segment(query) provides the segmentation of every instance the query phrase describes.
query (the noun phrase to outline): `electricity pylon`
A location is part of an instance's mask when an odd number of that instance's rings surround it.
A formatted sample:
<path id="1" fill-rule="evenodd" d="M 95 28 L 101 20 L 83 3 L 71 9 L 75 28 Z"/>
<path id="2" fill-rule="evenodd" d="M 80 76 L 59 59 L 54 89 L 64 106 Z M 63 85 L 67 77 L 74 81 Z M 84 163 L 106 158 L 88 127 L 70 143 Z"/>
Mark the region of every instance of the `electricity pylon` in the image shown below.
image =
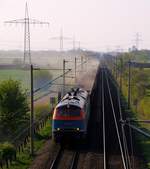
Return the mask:
<path id="1" fill-rule="evenodd" d="M 139 44 L 141 40 L 142 42 L 141 35 L 138 33 L 136 33 L 135 38 L 135 46 L 138 51 L 139 48 Z"/>
<path id="2" fill-rule="evenodd" d="M 75 37 L 74 35 L 71 39 L 70 37 L 71 42 L 68 43 L 71 44 L 72 44 L 72 50 L 75 51 L 77 47 L 80 51 L 81 46 L 81 42 L 80 41 L 76 41 Z M 77 44 L 77 45 L 76 46 L 76 44 Z"/>
<path id="3" fill-rule="evenodd" d="M 73 51 L 76 50 L 76 43 L 77 45 L 78 43 L 78 47 L 77 48 L 80 49 L 80 44 L 81 46 L 80 41 L 76 41 L 75 36 L 73 36 L 72 39 Z"/>
<path id="4" fill-rule="evenodd" d="M 49 22 L 45 22 L 39 21 L 35 19 L 31 19 L 29 18 L 28 7 L 27 3 L 26 1 L 25 10 L 25 18 L 21 19 L 6 21 L 5 22 L 5 23 L 18 24 L 24 24 L 24 64 L 31 64 L 31 56 L 30 41 L 30 24 L 37 24 L 41 25 L 46 24 L 44 25 L 49 25 Z"/>
<path id="5" fill-rule="evenodd" d="M 60 36 L 56 37 L 53 37 L 49 39 L 55 40 L 59 40 L 60 42 L 60 51 L 63 51 L 64 45 L 64 40 L 70 40 L 72 38 L 68 37 L 64 37 L 63 34 L 63 29 L 61 28 L 60 32 Z"/>

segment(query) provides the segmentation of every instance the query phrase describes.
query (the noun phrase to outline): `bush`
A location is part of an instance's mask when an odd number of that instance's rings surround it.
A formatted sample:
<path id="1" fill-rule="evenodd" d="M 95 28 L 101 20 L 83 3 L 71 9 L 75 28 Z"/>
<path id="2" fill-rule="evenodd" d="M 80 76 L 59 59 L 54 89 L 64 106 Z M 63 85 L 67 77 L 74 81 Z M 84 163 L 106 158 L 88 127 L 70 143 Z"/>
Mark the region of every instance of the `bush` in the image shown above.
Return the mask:
<path id="1" fill-rule="evenodd" d="M 21 127 L 27 120 L 28 122 L 28 116 L 27 111 L 29 110 L 27 100 L 27 96 L 26 91 L 23 91 L 21 87 L 21 85 L 19 81 L 12 80 L 10 79 L 11 80 L 6 80 L 0 83 L 0 118 L 1 130 L 5 130 L 3 131 L 6 132 L 6 136 L 8 134 L 7 132 L 9 129 L 9 132 L 13 132 L 17 130 L 18 126 Z"/>
<path id="2" fill-rule="evenodd" d="M 7 142 L 6 142 L 2 144 L 0 144 L 0 162 L 1 168 L 3 164 L 6 164 L 7 165 L 7 169 L 9 164 L 8 161 L 10 161 L 10 162 L 14 159 L 16 159 L 16 152 L 15 147 L 11 144 Z"/>
<path id="3" fill-rule="evenodd" d="M 7 142 L 4 143 L 0 145 L 0 150 L 2 159 L 11 159 L 16 156 L 16 152 L 15 147 L 11 144 Z"/>

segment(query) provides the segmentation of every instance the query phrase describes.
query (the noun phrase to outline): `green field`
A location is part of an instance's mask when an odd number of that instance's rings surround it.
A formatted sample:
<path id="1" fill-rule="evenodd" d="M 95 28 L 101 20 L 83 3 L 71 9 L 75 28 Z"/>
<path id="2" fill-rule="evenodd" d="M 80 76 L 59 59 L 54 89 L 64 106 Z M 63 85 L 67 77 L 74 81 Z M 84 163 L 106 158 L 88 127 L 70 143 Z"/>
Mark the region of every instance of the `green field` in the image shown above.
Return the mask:
<path id="1" fill-rule="evenodd" d="M 30 85 L 30 71 L 25 70 L 21 70 L 17 69 L 19 70 L 15 69 L 17 70 L 0 70 L 0 81 L 6 80 L 8 79 L 19 80 L 21 83 L 23 87 L 23 88 L 28 89 L 29 89 Z"/>
<path id="2" fill-rule="evenodd" d="M 28 70 L 23 70 L 19 69 L 13 70 L 15 69 L 11 70 L 6 70 L 6 69 L 4 70 L 0 70 L 0 82 L 4 80 L 11 79 L 15 80 L 19 80 L 21 83 L 23 88 L 26 89 L 30 90 L 30 71 Z M 50 74 L 51 72 L 53 78 L 52 79 L 62 74 L 62 72 L 60 71 L 50 71 Z M 60 82 L 61 77 L 59 80 Z M 38 69 L 37 71 L 39 71 Z"/>

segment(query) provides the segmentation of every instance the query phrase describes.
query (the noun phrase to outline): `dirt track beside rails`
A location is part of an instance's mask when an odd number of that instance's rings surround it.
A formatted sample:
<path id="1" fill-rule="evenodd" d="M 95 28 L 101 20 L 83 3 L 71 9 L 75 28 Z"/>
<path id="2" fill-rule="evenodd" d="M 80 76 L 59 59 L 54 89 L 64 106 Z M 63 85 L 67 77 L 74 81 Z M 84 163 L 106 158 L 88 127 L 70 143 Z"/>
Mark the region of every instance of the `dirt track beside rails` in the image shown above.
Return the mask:
<path id="1" fill-rule="evenodd" d="M 102 169 L 103 167 L 103 154 L 88 152 L 86 153 L 81 153 L 79 158 L 78 165 L 77 169 L 93 169 L 91 168 L 98 169 Z"/>
<path id="2" fill-rule="evenodd" d="M 49 164 L 47 163 L 52 163 L 53 160 L 56 155 L 57 151 L 57 146 L 51 141 L 53 140 L 48 140 L 40 151 L 37 152 L 36 156 L 37 156 L 33 162 L 29 169 L 46 169 L 46 166 Z"/>

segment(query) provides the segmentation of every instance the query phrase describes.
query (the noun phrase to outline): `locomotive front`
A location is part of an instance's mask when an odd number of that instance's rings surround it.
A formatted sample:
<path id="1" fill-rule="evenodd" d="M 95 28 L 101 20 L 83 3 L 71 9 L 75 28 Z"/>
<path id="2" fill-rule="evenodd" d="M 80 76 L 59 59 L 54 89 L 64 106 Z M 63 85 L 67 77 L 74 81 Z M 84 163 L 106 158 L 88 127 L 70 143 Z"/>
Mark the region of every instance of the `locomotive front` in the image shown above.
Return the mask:
<path id="1" fill-rule="evenodd" d="M 73 93 L 73 92 L 66 95 L 56 107 L 54 110 L 52 125 L 52 133 L 53 137 L 56 142 L 60 142 L 64 137 L 71 138 L 77 138 L 75 139 L 83 138 L 86 136 L 87 126 L 87 102 L 88 93 L 86 91 L 82 90 L 82 93 L 78 88 L 78 93 Z"/>

